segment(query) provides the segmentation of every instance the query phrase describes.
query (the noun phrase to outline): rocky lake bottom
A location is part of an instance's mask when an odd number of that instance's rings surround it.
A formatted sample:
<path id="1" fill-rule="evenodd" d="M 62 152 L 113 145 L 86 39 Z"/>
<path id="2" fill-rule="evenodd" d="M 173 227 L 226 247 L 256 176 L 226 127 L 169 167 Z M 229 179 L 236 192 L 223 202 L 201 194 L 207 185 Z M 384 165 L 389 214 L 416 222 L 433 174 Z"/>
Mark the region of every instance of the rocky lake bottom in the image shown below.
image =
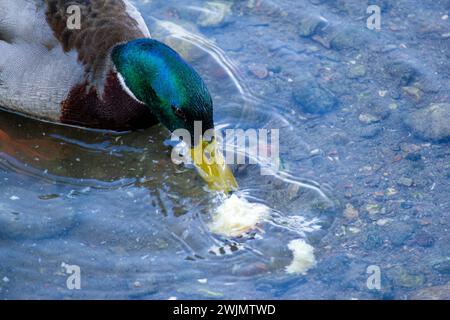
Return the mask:
<path id="1" fill-rule="evenodd" d="M 277 175 L 262 176 L 257 165 L 240 165 L 232 167 L 244 197 L 272 208 L 274 214 L 256 230 L 237 238 L 214 235 L 207 227 L 216 206 L 214 195 L 206 190 L 193 170 L 172 164 L 167 143 L 169 133 L 159 126 L 132 133 L 97 132 L 42 123 L 1 111 L 0 117 L 0 299 L 32 298 L 207 299 L 450 299 L 450 1 L 375 0 L 286 0 L 142 1 L 136 1 L 153 36 L 173 47 L 201 73 L 212 93 L 216 111 L 216 125 L 220 128 L 279 129 L 281 169 Z M 315 264 L 304 275 L 285 272 L 294 257 L 287 243 L 301 238 L 314 248 Z M 79 265 L 81 272 L 81 290 L 67 289 L 65 265 Z M 372 29 L 367 21 L 375 13 L 366 11 L 371 4 L 380 8 L 380 29 Z M 320 229 L 307 230 L 307 221 L 319 220 Z M 379 282 L 369 282 L 378 274 Z"/>

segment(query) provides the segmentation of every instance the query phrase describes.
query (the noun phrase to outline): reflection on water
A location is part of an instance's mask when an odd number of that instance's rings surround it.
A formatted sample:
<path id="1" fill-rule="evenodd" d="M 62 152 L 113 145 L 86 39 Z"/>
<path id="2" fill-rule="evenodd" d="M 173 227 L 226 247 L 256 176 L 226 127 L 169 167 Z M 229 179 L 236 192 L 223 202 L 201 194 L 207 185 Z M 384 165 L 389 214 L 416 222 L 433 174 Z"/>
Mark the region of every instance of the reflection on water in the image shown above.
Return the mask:
<path id="1" fill-rule="evenodd" d="M 311 237 L 309 241 L 316 244 L 326 232 L 334 219 L 334 204 L 317 184 L 284 169 L 275 176 L 261 176 L 259 165 L 243 165 L 234 168 L 240 187 L 238 195 L 256 203 L 263 203 L 273 210 L 263 223 L 238 238 L 229 238 L 211 233 L 208 226 L 216 210 L 225 200 L 206 189 L 203 182 L 193 170 L 172 163 L 168 145 L 169 133 L 162 125 L 136 132 L 116 133 L 55 125 L 24 118 L 7 112 L 0 112 L 0 177 L 1 183 L 0 210 L 0 275 L 8 274 L 10 285 L 0 293 L 7 298 L 111 297 L 115 298 L 226 297 L 246 294 L 245 282 L 256 276 L 286 276 L 285 269 L 292 257 L 286 243 L 294 239 Z M 214 96 L 217 128 L 284 128 L 291 131 L 296 125 L 277 110 L 278 106 L 254 93 L 241 68 L 212 40 L 202 35 L 191 25 L 183 26 L 155 13 L 146 17 L 154 36 L 173 46 L 203 74 Z M 65 276 L 61 263 L 79 265 L 83 276 L 81 292 L 68 292 L 65 287 Z M 196 279 L 208 279 L 212 285 L 205 288 Z M 180 6 L 180 10 L 197 11 L 197 6 Z"/>
<path id="2" fill-rule="evenodd" d="M 416 263 L 419 257 L 427 256 L 431 262 L 448 248 L 445 234 L 435 237 L 445 240 L 434 246 L 433 232 L 424 230 L 435 220 L 426 215 L 435 213 L 426 203 L 441 203 L 440 199 L 429 198 L 429 176 L 444 176 L 439 170 L 419 181 L 424 164 L 419 150 L 432 147 L 418 142 L 399 124 L 415 107 L 449 100 L 444 71 L 438 72 L 448 57 L 448 42 L 439 41 L 445 34 L 447 20 L 432 16 L 446 5 L 439 2 L 423 6 L 418 27 L 410 22 L 410 14 L 403 8 L 409 1 L 383 1 L 382 8 L 391 14 L 385 21 L 386 32 L 369 32 L 364 23 L 366 1 L 298 1 L 291 0 L 205 1 L 137 1 L 153 37 L 170 45 L 183 55 L 203 76 L 213 96 L 216 127 L 220 129 L 280 129 L 280 170 L 272 175 L 261 175 L 262 158 L 259 164 L 235 165 L 233 169 L 240 188 L 236 195 L 242 199 L 269 207 L 271 212 L 262 221 L 239 237 L 221 236 L 209 231 L 218 207 L 224 207 L 224 199 L 208 189 L 194 170 L 173 163 L 170 158 L 170 134 L 162 125 L 135 132 L 106 132 L 44 123 L 0 111 L 0 281 L 0 298 L 215 298 L 386 298 L 404 296 L 404 291 L 427 285 L 415 273 L 425 273 L 430 280 L 437 277 Z M 288 243 L 298 243 L 309 250 L 313 246 L 317 265 L 305 275 L 286 273 L 294 257 Z M 365 271 L 368 264 L 382 265 L 396 289 L 386 280 L 380 292 L 367 292 Z M 62 263 L 81 266 L 82 290 L 68 291 Z M 429 57 L 421 56 L 422 43 L 442 46 Z M 397 175 L 408 175 L 414 169 L 416 181 L 399 180 Z M 441 157 L 433 158 L 438 166 L 445 158 L 445 151 L 433 145 Z M 400 161 L 409 157 L 412 165 Z M 416 193 L 407 188 L 421 187 Z M 430 27 L 429 19 L 439 22 Z M 417 270 L 409 270 L 412 261 Z"/>
<path id="3" fill-rule="evenodd" d="M 15 283 L 8 297 L 21 297 L 21 292 L 34 288 L 27 296 L 63 298 L 66 294 L 59 265 L 63 262 L 79 265 L 83 271 L 85 285 L 80 297 L 128 297 L 135 296 L 166 298 L 172 295 L 180 296 L 180 287 L 186 286 L 186 296 L 202 294 L 182 282 L 192 281 L 193 274 L 201 273 L 197 277 L 206 278 L 221 275 L 235 281 L 244 276 L 276 272 L 282 274 L 290 258 L 286 245 L 290 238 L 305 237 L 303 220 L 308 216 L 319 218 L 323 210 L 316 211 L 315 204 L 325 204 L 326 212 L 333 215 L 332 204 L 317 186 L 274 176 L 261 176 L 259 166 L 243 166 L 236 172 L 241 188 L 239 195 L 255 202 L 263 202 L 274 210 L 267 223 L 237 239 L 216 236 L 209 231 L 208 224 L 223 199 L 206 190 L 203 182 L 194 171 L 172 163 L 169 148 L 163 142 L 170 134 L 161 125 L 140 132 L 118 133 L 87 130 L 44 123 L 3 112 L 2 116 L 0 173 L 2 193 L 0 201 L 0 233 L 2 240 L 2 272 L 19 264 L 23 267 L 14 270 L 15 278 L 29 280 Z M 291 199 L 284 199 L 289 186 L 298 186 L 302 190 L 295 201 L 299 204 L 293 207 Z M 177 288 L 166 288 L 167 283 L 174 284 L 172 277 L 177 277 Z M 137 281 L 143 288 L 130 288 Z M 146 292 L 149 279 L 153 291 Z M 234 119 L 229 116 L 225 120 L 232 125 Z M 271 186 L 279 180 L 276 190 Z M 184 270 L 187 260 L 191 267 Z M 330 225 L 324 224 L 323 232 Z"/>

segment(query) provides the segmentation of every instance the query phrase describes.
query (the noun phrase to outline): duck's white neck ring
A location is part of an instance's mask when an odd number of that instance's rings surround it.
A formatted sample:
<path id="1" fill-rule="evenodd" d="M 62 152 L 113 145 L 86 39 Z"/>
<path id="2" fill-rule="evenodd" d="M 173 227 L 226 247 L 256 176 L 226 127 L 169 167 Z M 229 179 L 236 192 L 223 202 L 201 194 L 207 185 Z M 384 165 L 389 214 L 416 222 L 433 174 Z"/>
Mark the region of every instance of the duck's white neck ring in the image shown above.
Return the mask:
<path id="1" fill-rule="evenodd" d="M 124 79 L 120 72 L 116 71 L 117 77 L 121 86 L 121 87 L 132 99 L 141 104 L 145 105 L 145 103 L 139 100 L 129 88 L 126 84 Z"/>

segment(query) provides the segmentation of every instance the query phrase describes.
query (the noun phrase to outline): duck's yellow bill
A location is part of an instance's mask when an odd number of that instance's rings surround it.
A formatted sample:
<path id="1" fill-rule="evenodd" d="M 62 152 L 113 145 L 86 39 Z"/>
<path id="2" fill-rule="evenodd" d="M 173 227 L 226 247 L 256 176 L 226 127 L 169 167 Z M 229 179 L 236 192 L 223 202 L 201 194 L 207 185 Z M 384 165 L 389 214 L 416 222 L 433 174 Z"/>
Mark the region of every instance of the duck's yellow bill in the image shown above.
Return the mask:
<path id="1" fill-rule="evenodd" d="M 191 156 L 194 164 L 201 177 L 206 181 L 211 189 L 228 193 L 238 189 L 238 185 L 230 169 L 226 164 L 223 156 L 219 149 L 215 140 L 211 142 L 204 141 L 191 149 Z"/>

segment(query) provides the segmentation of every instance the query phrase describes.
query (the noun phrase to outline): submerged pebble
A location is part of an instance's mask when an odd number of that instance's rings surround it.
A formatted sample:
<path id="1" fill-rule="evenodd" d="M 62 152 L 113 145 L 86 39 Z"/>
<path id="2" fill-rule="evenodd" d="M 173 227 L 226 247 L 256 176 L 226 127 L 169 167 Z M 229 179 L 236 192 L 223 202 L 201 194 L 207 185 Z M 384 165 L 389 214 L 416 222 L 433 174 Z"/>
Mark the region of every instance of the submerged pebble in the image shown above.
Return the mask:
<path id="1" fill-rule="evenodd" d="M 394 283 L 399 286 L 406 288 L 417 288 L 422 286 L 426 280 L 424 275 L 421 273 L 416 272 L 406 269 L 402 267 L 399 267 L 394 269 L 391 273 L 393 278 Z"/>
<path id="2" fill-rule="evenodd" d="M 449 139 L 450 137 L 450 103 L 433 103 L 427 107 L 408 114 L 405 120 L 406 125 L 410 127 L 415 134 L 425 139 L 437 141 Z"/>
<path id="3" fill-rule="evenodd" d="M 395 246 L 400 246 L 404 244 L 413 234 L 415 230 L 414 226 L 408 223 L 402 222 L 396 222 L 389 226 L 387 230 L 387 236 L 391 243 Z"/>
<path id="4" fill-rule="evenodd" d="M 360 122 L 364 123 L 365 124 L 373 124 L 378 122 L 382 119 L 376 115 L 369 114 L 363 113 L 364 114 L 360 114 L 358 118 Z"/>
<path id="5" fill-rule="evenodd" d="M 446 284 L 439 286 L 434 286 L 420 289 L 414 292 L 410 295 L 410 299 L 415 300 L 450 300 L 450 282 Z"/>
<path id="6" fill-rule="evenodd" d="M 316 114 L 322 114 L 327 113 L 337 108 L 339 102 L 335 95 L 328 90 L 319 85 L 313 81 L 302 81 L 295 85 L 293 95 L 294 100 L 302 110 L 307 113 Z"/>
<path id="7" fill-rule="evenodd" d="M 414 182 L 413 179 L 406 177 L 402 177 L 398 179 L 397 183 L 400 185 L 404 186 L 409 187 L 413 186 Z"/>
<path id="8" fill-rule="evenodd" d="M 450 275 L 450 257 L 448 257 L 446 258 L 441 260 L 433 263 L 432 267 L 433 267 L 434 271 L 435 269 L 438 273 L 443 274 Z"/>
<path id="9" fill-rule="evenodd" d="M 268 77 L 269 73 L 265 65 L 256 63 L 251 63 L 248 68 L 250 73 L 259 79 L 264 79 Z"/>
<path id="10" fill-rule="evenodd" d="M 299 21 L 300 20 L 298 28 L 298 32 L 301 37 L 308 37 L 313 35 L 319 31 L 319 30 L 324 28 L 326 27 L 328 23 L 324 18 L 320 16 L 310 15 L 306 15 L 301 17 L 300 17 Z"/>
<path id="11" fill-rule="evenodd" d="M 369 251 L 375 250 L 379 248 L 383 245 L 383 239 L 380 235 L 379 229 L 374 227 L 371 227 L 363 236 L 361 241 L 364 248 Z"/>
<path id="12" fill-rule="evenodd" d="M 383 130 L 382 126 L 379 124 L 369 124 L 371 125 L 364 126 L 360 128 L 358 128 L 358 134 L 361 138 L 370 139 L 378 136 Z"/>
<path id="13" fill-rule="evenodd" d="M 361 64 L 357 64 L 359 65 L 354 65 L 350 66 L 347 73 L 347 77 L 351 79 L 355 79 L 360 78 L 365 76 L 367 72 L 366 66 L 365 66 Z"/>
<path id="14" fill-rule="evenodd" d="M 435 240 L 433 236 L 429 233 L 425 231 L 421 230 L 416 233 L 414 237 L 414 242 L 418 245 L 422 247 L 432 247 L 434 244 Z"/>
<path id="15" fill-rule="evenodd" d="M 390 60 L 385 64 L 384 68 L 387 74 L 389 75 L 398 82 L 400 86 L 406 86 L 414 80 L 418 73 L 418 71 L 415 66 L 411 63 L 402 59 L 400 60 Z"/>
<path id="16" fill-rule="evenodd" d="M 221 2 L 217 1 L 218 2 L 206 2 L 205 6 L 204 6 L 201 14 L 197 21 L 197 24 L 202 27 L 217 27 L 221 26 L 226 23 L 229 18 L 231 11 L 232 3 L 225 2 Z"/>
<path id="17" fill-rule="evenodd" d="M 162 21 L 158 20 L 151 26 L 152 34 L 155 38 L 161 40 L 179 53 L 185 60 L 192 62 L 201 59 L 207 55 L 206 51 L 193 41 L 188 40 L 197 37 L 202 38 L 202 35 L 195 24 L 183 21 L 176 24 L 169 21 Z"/>
<path id="18" fill-rule="evenodd" d="M 365 43 L 369 42 L 371 34 L 362 29 L 358 28 L 350 27 L 346 27 L 336 32 L 330 44 L 332 48 L 338 51 L 342 50 L 353 49 L 361 46 Z"/>
<path id="19" fill-rule="evenodd" d="M 346 207 L 343 214 L 345 215 L 343 216 L 349 220 L 354 220 L 358 218 L 359 217 L 359 213 L 358 211 L 352 204 L 348 203 L 346 206 Z"/>
<path id="20" fill-rule="evenodd" d="M 402 87 L 403 92 L 404 92 L 408 95 L 418 100 L 422 97 L 422 91 L 418 88 L 414 86 L 404 86 L 406 87 Z"/>

